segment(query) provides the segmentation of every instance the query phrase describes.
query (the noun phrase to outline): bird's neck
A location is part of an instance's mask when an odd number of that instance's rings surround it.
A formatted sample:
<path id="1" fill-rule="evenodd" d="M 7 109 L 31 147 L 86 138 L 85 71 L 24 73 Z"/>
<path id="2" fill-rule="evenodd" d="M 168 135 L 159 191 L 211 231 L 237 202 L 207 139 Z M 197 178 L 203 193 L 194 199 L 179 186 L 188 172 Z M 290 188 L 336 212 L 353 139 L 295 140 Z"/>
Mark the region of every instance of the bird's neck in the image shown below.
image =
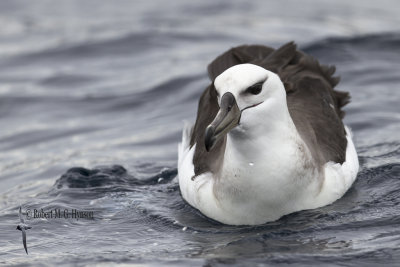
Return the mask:
<path id="1" fill-rule="evenodd" d="M 264 166 L 270 164 L 275 164 L 276 161 L 284 162 L 287 164 L 296 160 L 298 155 L 296 152 L 299 146 L 303 143 L 288 112 L 285 114 L 281 113 L 278 118 L 276 117 L 265 118 L 264 123 L 248 130 L 239 127 L 228 134 L 224 160 L 224 169 L 237 165 L 244 162 L 249 166 L 254 166 L 257 164 L 261 164 Z"/>
<path id="2" fill-rule="evenodd" d="M 288 161 L 291 155 L 287 150 L 288 148 L 295 149 L 302 141 L 287 108 L 286 99 L 275 104 L 270 109 L 265 111 L 261 118 L 257 120 L 246 118 L 246 114 L 242 115 L 245 120 L 250 120 L 254 123 L 248 124 L 240 125 L 229 133 L 227 137 L 227 141 L 225 153 L 225 163 L 230 164 L 241 161 L 247 161 L 251 164 L 261 160 L 265 164 L 264 159 L 269 157 L 276 158 L 283 158 Z"/>

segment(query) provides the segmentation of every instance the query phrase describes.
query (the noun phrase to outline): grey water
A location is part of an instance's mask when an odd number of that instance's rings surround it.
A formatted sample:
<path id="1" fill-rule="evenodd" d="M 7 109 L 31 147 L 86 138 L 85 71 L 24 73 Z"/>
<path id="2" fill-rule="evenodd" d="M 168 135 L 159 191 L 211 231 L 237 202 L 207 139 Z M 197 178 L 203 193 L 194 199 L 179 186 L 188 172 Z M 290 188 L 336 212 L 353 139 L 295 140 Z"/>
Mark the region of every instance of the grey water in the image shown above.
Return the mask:
<path id="1" fill-rule="evenodd" d="M 33 1 L 0 1 L 0 264 L 20 266 L 49 266 L 130 264 L 186 266 L 255 265 L 283 265 L 306 266 L 312 265 L 351 266 L 400 265 L 400 47 L 400 3 L 394 0 L 374 1 L 210 1 Z M 336 65 L 341 80 L 337 89 L 350 92 L 352 98 L 346 109 L 345 123 L 352 128 L 360 162 L 360 170 L 357 180 L 343 198 L 326 207 L 294 213 L 266 225 L 236 227 L 223 225 L 208 219 L 182 201 L 176 179 L 177 149 L 184 121 L 194 122 L 199 96 L 209 82 L 206 72 L 206 65 L 225 50 L 240 44 L 263 44 L 275 47 L 292 40 L 296 41 L 301 49 L 313 55 L 323 63 Z M 33 228 L 27 231 L 28 256 L 23 249 L 21 232 L 16 230 L 19 206 L 31 216 L 25 220 Z M 53 218 L 32 218 L 35 209 L 68 211 L 69 217 Z M 84 218 L 73 217 L 72 210 L 92 212 Z"/>

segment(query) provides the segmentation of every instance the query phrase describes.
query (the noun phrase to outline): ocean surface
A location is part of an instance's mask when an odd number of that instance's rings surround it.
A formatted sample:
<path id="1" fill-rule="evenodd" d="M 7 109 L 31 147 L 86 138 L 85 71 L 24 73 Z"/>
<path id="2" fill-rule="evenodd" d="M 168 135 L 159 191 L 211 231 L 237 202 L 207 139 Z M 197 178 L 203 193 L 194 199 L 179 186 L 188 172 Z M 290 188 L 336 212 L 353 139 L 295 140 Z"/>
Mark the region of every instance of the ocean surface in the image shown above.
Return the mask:
<path id="1" fill-rule="evenodd" d="M 400 3 L 396 1 L 229 1 L 77 1 L 31 1 L 9 0 L 0 3 L 0 264 L 19 266 L 52 266 L 87 265 L 106 266 L 123 264 L 188 266 L 261 265 L 307 266 L 311 265 L 352 266 L 400 266 Z M 343 198 L 326 207 L 294 213 L 262 226 L 233 227 L 210 221 L 183 201 L 175 178 L 177 174 L 177 149 L 184 121 L 194 122 L 199 96 L 209 83 L 205 68 L 217 55 L 234 46 L 242 44 L 262 44 L 277 47 L 291 40 L 296 41 L 301 49 L 313 55 L 323 63 L 336 65 L 341 81 L 337 88 L 351 93 L 352 101 L 346 108 L 345 123 L 352 128 L 360 162 L 360 169 L 357 180 Z M 28 256 L 23 249 L 21 232 L 16 230 L 19 206 L 32 229 L 27 231 Z M 59 217 L 34 218 L 35 212 L 60 211 Z"/>

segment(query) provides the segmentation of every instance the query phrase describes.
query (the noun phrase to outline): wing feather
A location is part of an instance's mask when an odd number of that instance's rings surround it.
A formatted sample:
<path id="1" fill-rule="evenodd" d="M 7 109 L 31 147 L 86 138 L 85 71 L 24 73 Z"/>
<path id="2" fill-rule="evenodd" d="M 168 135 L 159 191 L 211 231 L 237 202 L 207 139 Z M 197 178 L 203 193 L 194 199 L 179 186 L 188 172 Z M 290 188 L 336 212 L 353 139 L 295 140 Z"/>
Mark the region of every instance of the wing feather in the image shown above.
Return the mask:
<path id="1" fill-rule="evenodd" d="M 345 117 L 342 107 L 349 102 L 350 97 L 348 92 L 337 91 L 333 89 L 339 81 L 339 77 L 333 77 L 336 67 L 322 65 L 312 57 L 297 49 L 295 42 L 290 42 L 275 50 L 267 46 L 255 45 L 244 45 L 232 48 L 219 56 L 208 65 L 208 73 L 212 83 L 204 92 L 200 99 L 196 123 L 193 129 L 191 139 L 191 146 L 197 143 L 193 161 L 195 168 L 195 174 L 198 175 L 204 172 L 215 170 L 217 163 L 224 151 L 225 145 L 225 139 L 207 155 L 204 146 L 204 133 L 206 128 L 218 111 L 217 95 L 213 83 L 216 77 L 229 68 L 237 64 L 250 63 L 258 65 L 279 75 L 285 86 L 289 111 L 298 131 L 310 149 L 316 161 L 322 163 L 330 161 L 341 163 L 345 162 L 345 155 L 347 144 L 344 127 L 341 118 Z"/>

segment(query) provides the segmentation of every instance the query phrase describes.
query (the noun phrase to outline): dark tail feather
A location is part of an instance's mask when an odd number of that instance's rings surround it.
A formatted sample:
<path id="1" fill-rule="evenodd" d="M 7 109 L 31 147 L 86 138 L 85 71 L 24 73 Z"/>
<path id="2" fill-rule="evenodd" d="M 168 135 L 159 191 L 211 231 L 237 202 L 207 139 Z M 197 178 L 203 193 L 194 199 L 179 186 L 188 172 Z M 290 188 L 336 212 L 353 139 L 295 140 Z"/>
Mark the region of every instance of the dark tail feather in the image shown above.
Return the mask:
<path id="1" fill-rule="evenodd" d="M 244 51 L 242 48 L 241 50 L 239 49 L 233 48 L 232 51 L 233 56 L 242 64 L 243 63 L 247 63 L 251 61 L 252 60 L 252 56 Z"/>
<path id="2" fill-rule="evenodd" d="M 268 69 L 277 73 L 291 61 L 296 55 L 296 48 L 297 48 L 296 44 L 292 41 L 282 46 L 276 50 L 274 51 L 267 57 L 262 61 L 260 65 L 267 69 Z"/>
<path id="3" fill-rule="evenodd" d="M 333 90 L 336 101 L 336 104 L 339 110 L 339 114 L 341 118 L 343 118 L 345 114 L 345 112 L 341 110 L 341 108 L 350 102 L 350 96 L 348 92 Z"/>

